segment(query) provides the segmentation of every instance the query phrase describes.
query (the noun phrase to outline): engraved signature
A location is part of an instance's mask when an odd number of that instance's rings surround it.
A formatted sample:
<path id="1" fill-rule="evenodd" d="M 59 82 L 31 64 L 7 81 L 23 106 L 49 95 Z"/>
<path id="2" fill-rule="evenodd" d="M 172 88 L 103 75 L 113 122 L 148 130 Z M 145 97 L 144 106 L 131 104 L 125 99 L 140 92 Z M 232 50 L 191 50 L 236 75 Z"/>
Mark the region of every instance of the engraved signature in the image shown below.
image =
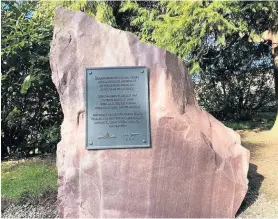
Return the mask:
<path id="1" fill-rule="evenodd" d="M 107 133 L 98 136 L 98 139 L 106 139 L 117 138 L 117 136 L 108 132 L 105 132 Z"/>
<path id="2" fill-rule="evenodd" d="M 135 136 L 140 134 L 138 133 L 128 133 L 123 136 L 129 136 L 130 137 Z"/>

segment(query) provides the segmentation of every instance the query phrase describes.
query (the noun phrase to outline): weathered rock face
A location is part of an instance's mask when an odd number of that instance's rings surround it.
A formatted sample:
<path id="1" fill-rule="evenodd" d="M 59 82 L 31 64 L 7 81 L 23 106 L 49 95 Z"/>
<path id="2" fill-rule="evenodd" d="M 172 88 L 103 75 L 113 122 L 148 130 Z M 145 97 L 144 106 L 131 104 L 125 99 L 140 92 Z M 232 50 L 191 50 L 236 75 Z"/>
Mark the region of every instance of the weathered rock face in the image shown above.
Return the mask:
<path id="1" fill-rule="evenodd" d="M 183 62 L 167 51 L 139 41 L 137 37 L 131 33 L 121 31 L 101 23 L 81 12 L 74 12 L 61 8 L 57 8 L 55 18 L 55 27 L 50 57 L 52 72 L 52 78 L 58 90 L 64 114 L 64 120 L 61 128 L 62 140 L 58 145 L 57 154 L 57 163 L 59 179 L 59 213 L 61 217 L 188 217 L 234 217 L 247 191 L 247 175 L 249 160 L 249 152 L 240 145 L 240 137 L 232 130 L 226 127 L 209 114 L 199 107 L 195 99 L 192 84 Z M 89 151 L 85 149 L 85 133 L 84 70 L 88 67 L 106 67 L 108 66 L 147 66 L 150 70 L 150 107 L 152 148 L 140 149 L 125 149 L 95 150 Z"/>

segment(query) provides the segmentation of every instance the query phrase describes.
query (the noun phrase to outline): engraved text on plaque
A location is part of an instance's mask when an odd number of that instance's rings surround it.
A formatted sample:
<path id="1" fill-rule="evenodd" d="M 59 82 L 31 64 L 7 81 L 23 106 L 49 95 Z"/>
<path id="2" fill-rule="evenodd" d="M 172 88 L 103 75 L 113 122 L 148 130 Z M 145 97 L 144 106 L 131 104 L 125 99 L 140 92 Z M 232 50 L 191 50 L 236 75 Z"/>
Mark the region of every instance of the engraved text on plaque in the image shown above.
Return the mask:
<path id="1" fill-rule="evenodd" d="M 86 69 L 86 149 L 134 148 L 151 146 L 150 137 L 149 108 L 148 77 L 148 72 L 146 67 L 116 67 L 114 68 L 90 68 Z"/>

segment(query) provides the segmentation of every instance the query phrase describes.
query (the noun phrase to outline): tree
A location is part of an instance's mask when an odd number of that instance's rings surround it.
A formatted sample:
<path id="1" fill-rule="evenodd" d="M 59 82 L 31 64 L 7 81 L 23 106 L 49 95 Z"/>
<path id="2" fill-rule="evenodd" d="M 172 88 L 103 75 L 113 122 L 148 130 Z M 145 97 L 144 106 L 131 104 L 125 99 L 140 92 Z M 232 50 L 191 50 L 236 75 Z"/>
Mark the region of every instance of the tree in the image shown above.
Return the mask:
<path id="1" fill-rule="evenodd" d="M 242 5 L 243 9 L 240 15 L 244 21 L 249 21 L 248 26 L 253 32 L 247 35 L 251 41 L 255 42 L 259 42 L 267 45 L 271 48 L 271 52 L 273 60 L 274 83 L 275 85 L 275 96 L 277 108 L 277 114 L 275 123 L 272 130 L 276 132 L 278 131 L 278 4 L 277 0 L 272 2 L 267 2 L 261 3 L 263 2 L 256 3 L 250 2 L 246 2 Z"/>
<path id="2" fill-rule="evenodd" d="M 57 7 L 61 6 L 76 11 L 82 11 L 102 22 L 106 23 L 112 26 L 116 27 L 116 23 L 114 13 L 112 6 L 116 7 L 118 5 L 116 4 L 111 2 L 99 1 L 91 1 L 83 0 L 69 1 L 65 0 L 61 1 L 45 1 L 41 0 L 38 4 L 39 6 L 35 12 L 34 13 L 34 19 L 42 19 L 47 20 L 48 24 L 52 24 L 54 16 L 55 10 Z"/>
<path id="3" fill-rule="evenodd" d="M 2 33 L 1 38 L 2 54 L 1 65 L 1 70 L 2 74 L 1 79 L 2 84 L 1 88 L 2 96 L 1 102 L 2 106 L 1 119 L 1 142 L 2 157 L 19 155 L 27 156 L 37 149 L 41 152 L 51 152 L 55 150 L 56 145 L 60 138 L 59 127 L 62 117 L 58 96 L 53 84 L 51 78 L 48 56 L 52 34 L 49 30 L 49 25 L 41 20 L 32 20 L 32 14 L 36 7 L 36 2 L 1 2 Z"/>
<path id="4" fill-rule="evenodd" d="M 1 40 L 2 51 L 1 68 L 2 75 L 1 80 L 2 84 L 1 89 L 2 93 L 1 132 L 1 143 L 2 158 L 9 156 L 28 156 L 32 151 L 33 155 L 37 149 L 42 153 L 55 151 L 56 145 L 60 138 L 60 126 L 62 119 L 62 111 L 60 105 L 57 91 L 51 79 L 51 72 L 48 58 L 52 36 L 53 28 L 52 22 L 55 8 L 60 5 L 76 10 L 81 10 L 96 18 L 113 26 L 117 26 L 114 13 L 117 13 L 120 2 L 97 2 L 80 0 L 78 1 L 31 1 L 33 2 L 23 1 L 1 2 L 2 33 Z M 117 19 L 121 22 L 121 17 Z"/>
<path id="5" fill-rule="evenodd" d="M 205 107 L 208 111 L 221 120 L 249 120 L 259 110 L 270 103 L 274 100 L 272 61 L 268 46 L 261 44 L 256 44 L 241 39 L 229 47 L 229 49 L 223 50 L 218 55 L 219 51 L 209 51 L 200 66 L 205 73 L 201 74 L 199 80 L 195 84 L 200 105 Z M 207 55 L 210 54 L 210 59 Z"/>
<path id="6" fill-rule="evenodd" d="M 151 42 L 172 52 L 185 59 L 191 73 L 196 73 L 207 74 L 201 67 L 207 58 L 210 58 L 210 54 L 213 50 L 216 57 L 224 50 L 228 50 L 231 46 L 239 41 L 253 41 L 260 35 L 269 36 L 265 39 L 272 48 L 273 58 L 273 69 L 275 80 L 276 101 L 278 97 L 277 86 L 277 44 L 275 43 L 277 38 L 277 2 L 254 2 L 232 1 L 188 1 L 184 2 L 180 1 L 162 1 L 157 8 L 149 10 L 139 6 L 136 2 L 123 2 L 122 11 L 132 11 L 137 15 L 132 18 L 131 24 L 140 27 L 138 33 L 143 40 Z M 274 127 L 277 127 L 278 120 L 277 118 Z"/>

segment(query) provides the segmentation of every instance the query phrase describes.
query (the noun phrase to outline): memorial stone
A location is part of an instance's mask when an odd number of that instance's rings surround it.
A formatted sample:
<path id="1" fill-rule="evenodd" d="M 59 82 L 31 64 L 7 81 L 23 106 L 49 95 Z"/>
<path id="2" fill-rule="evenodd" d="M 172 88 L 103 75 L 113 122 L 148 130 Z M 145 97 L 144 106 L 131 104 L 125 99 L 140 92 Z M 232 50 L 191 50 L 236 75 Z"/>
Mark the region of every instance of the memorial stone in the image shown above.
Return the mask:
<path id="1" fill-rule="evenodd" d="M 199 106 L 195 98 L 193 86 L 183 62 L 174 55 L 162 49 L 140 41 L 134 34 L 118 30 L 100 22 L 82 12 L 74 12 L 61 7 L 56 9 L 54 24 L 54 33 L 51 48 L 50 61 L 52 72 L 52 79 L 58 91 L 64 116 L 61 128 L 61 142 L 57 145 L 58 191 L 58 208 L 60 217 L 71 218 L 95 218 L 108 217 L 112 218 L 137 217 L 143 218 L 192 217 L 234 217 L 244 198 L 248 187 L 247 175 L 249 163 L 249 151 L 240 145 L 240 136 L 217 120 Z M 134 85 L 126 87 L 139 89 L 135 92 L 103 92 L 99 89 L 111 88 L 108 82 L 102 83 L 115 69 L 128 66 L 132 68 L 145 67 L 148 71 L 148 79 L 149 93 L 146 97 L 147 87 L 142 85 L 146 82 L 144 78 L 132 79 L 133 73 L 124 71 L 116 73 L 116 77 L 125 77 L 129 80 L 135 80 Z M 133 108 L 116 112 L 121 114 L 113 114 L 112 107 L 140 106 L 144 111 Z M 122 134 L 131 139 L 131 144 L 116 140 Z M 86 78 L 89 69 L 99 69 L 91 79 Z M 132 117 L 129 121 L 139 121 L 140 127 L 136 130 L 136 123 L 124 123 L 128 116 Z M 121 99 L 108 106 L 113 94 Z M 130 148 L 126 146 L 144 144 L 148 147 Z M 103 68 L 116 68 L 107 74 Z M 87 134 L 86 125 L 92 126 Z M 86 138 L 93 144 L 86 145 Z M 103 124 L 107 117 L 109 122 Z M 117 96 L 130 94 L 132 96 Z M 126 118 L 111 118 L 121 116 Z M 141 97 L 132 97 L 137 94 Z M 141 85 L 137 84 L 142 79 Z M 97 148 L 93 148 L 94 143 Z"/>

